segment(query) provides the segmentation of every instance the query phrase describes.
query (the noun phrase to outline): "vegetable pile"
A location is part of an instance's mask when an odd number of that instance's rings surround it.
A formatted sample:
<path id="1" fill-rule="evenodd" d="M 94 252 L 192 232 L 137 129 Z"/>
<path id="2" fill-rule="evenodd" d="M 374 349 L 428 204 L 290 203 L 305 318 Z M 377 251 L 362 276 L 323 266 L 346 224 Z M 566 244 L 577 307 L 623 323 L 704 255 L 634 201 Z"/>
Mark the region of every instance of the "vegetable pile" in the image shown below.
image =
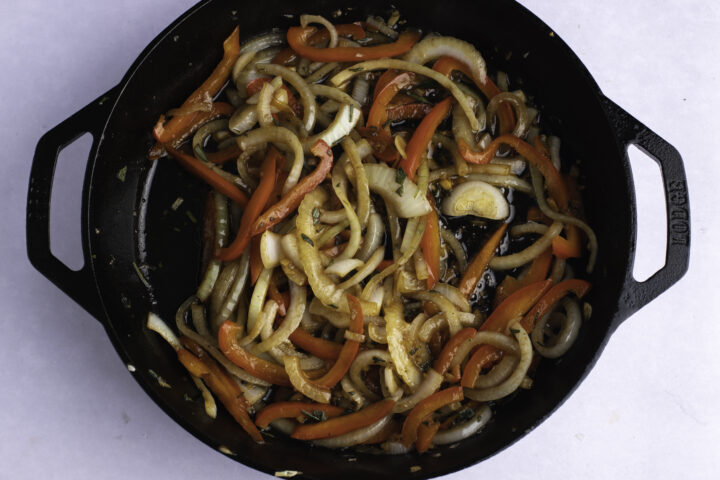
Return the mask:
<path id="1" fill-rule="evenodd" d="M 212 253 L 197 289 L 178 309 L 174 330 L 151 312 L 146 326 L 166 339 L 202 394 L 207 416 L 217 416 L 216 400 L 257 443 L 268 428 L 330 449 L 362 445 L 389 453 L 421 452 L 477 434 L 491 417 L 493 402 L 529 387 L 540 357 L 557 358 L 570 349 L 591 309 L 580 304 L 591 285 L 573 274 L 582 266 L 590 273 L 597 254 L 596 236 L 583 219 L 576 168 L 560 164 L 560 139 L 542 134 L 537 113 L 522 90 L 511 91 L 505 73 L 490 74 L 481 53 L 467 41 L 405 28 L 395 11 L 388 20 L 373 16 L 359 23 L 335 24 L 320 16 L 302 15 L 298 26 L 241 42 L 238 28 L 223 43 L 223 58 L 209 77 L 178 107 L 161 116 L 152 130 L 156 143 L 148 155 L 152 161 L 174 161 L 212 187 L 206 206 L 204 243 Z"/>

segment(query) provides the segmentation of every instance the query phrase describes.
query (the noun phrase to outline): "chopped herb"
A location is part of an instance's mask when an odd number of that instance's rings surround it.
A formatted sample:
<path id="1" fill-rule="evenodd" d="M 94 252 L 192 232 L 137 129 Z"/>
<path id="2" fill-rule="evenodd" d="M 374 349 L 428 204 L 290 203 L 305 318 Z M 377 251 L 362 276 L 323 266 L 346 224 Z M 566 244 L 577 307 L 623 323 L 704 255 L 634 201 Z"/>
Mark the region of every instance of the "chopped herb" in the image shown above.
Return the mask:
<path id="1" fill-rule="evenodd" d="M 409 352 L 408 351 L 409 355 L 413 355 L 418 351 L 419 347 L 413 347 Z"/>
<path id="2" fill-rule="evenodd" d="M 332 308 L 336 309 L 340 308 L 336 305 L 332 304 L 328 304 L 328 306 Z"/>
<path id="3" fill-rule="evenodd" d="M 186 214 L 192 223 L 197 223 L 197 220 L 195 216 L 190 211 L 186 211 Z"/>
<path id="4" fill-rule="evenodd" d="M 352 104 L 350 104 L 349 113 L 349 121 L 352 122 L 354 114 L 354 105 Z"/>
<path id="5" fill-rule="evenodd" d="M 406 95 L 422 103 L 428 104 L 432 104 L 432 102 L 425 97 L 418 95 L 410 93 L 407 93 Z"/>
<path id="6" fill-rule="evenodd" d="M 105 96 L 97 103 L 100 105 L 102 105 L 106 103 L 110 98 L 109 96 Z"/>
<path id="7" fill-rule="evenodd" d="M 173 203 L 170 208 L 174 211 L 176 211 L 183 202 L 184 200 L 182 197 L 178 197 Z M 166 213 L 166 210 L 165 212 L 162 213 Z"/>
<path id="8" fill-rule="evenodd" d="M 430 367 L 431 366 L 431 362 L 429 360 L 420 365 L 420 367 L 423 372 L 427 371 Z"/>
<path id="9" fill-rule="evenodd" d="M 303 233 L 302 235 L 301 233 L 301 238 L 307 243 L 311 246 L 314 246 L 314 243 L 312 239 Z"/>
<path id="10" fill-rule="evenodd" d="M 181 230 L 177 227 L 173 227 L 173 230 L 176 232 L 180 232 Z"/>
<path id="11" fill-rule="evenodd" d="M 375 356 L 373 356 L 372 359 L 373 362 L 376 363 L 384 364 L 385 362 L 385 360 L 379 357 Z"/>
<path id="12" fill-rule="evenodd" d="M 471 408 L 466 408 L 458 412 L 458 413 L 454 421 L 454 425 L 467 422 L 473 418 L 475 413 L 473 409 Z"/>
<path id="13" fill-rule="evenodd" d="M 347 69 L 352 72 L 358 72 L 363 71 L 363 67 L 355 67 Z"/>
<path id="14" fill-rule="evenodd" d="M 150 288 L 150 284 L 149 283 L 136 263 L 133 260 L 132 264 L 134 269 L 137 275 L 146 288 Z"/>
<path id="15" fill-rule="evenodd" d="M 310 419 L 314 421 L 319 422 L 326 421 L 327 417 L 324 411 L 318 410 L 314 410 L 311 412 L 305 411 L 307 410 L 302 410 L 302 413 Z"/>
<path id="16" fill-rule="evenodd" d="M 126 178 L 127 170 L 127 166 L 125 166 L 119 170 L 116 175 L 117 178 L 122 182 L 124 182 Z"/>
<path id="17" fill-rule="evenodd" d="M 189 402 L 193 402 L 194 401 L 186 392 L 183 397 L 185 401 Z"/>
<path id="18" fill-rule="evenodd" d="M 404 170 L 400 168 L 396 170 L 395 180 L 397 184 L 403 185 L 404 182 L 407 176 Z"/>
<path id="19" fill-rule="evenodd" d="M 402 185 L 396 189 L 395 192 L 398 196 L 402 196 L 404 192 L 404 186 Z"/>
<path id="20" fill-rule="evenodd" d="M 154 370 L 150 369 L 148 369 L 148 373 L 155 379 L 157 380 L 159 377 L 159 376 Z"/>
<path id="21" fill-rule="evenodd" d="M 388 127 L 392 122 L 392 119 L 389 119 L 385 121 L 382 126 L 384 128 Z"/>
<path id="22" fill-rule="evenodd" d="M 321 213 L 320 209 L 318 207 L 314 207 L 312 211 L 313 224 L 315 225 L 320 222 Z"/>
<path id="23" fill-rule="evenodd" d="M 510 327 L 510 332 L 514 334 L 518 334 L 520 331 L 519 329 L 511 328 Z"/>
<path id="24" fill-rule="evenodd" d="M 273 118 L 273 122 L 275 126 L 280 126 L 280 125 L 278 121 L 274 116 Z"/>

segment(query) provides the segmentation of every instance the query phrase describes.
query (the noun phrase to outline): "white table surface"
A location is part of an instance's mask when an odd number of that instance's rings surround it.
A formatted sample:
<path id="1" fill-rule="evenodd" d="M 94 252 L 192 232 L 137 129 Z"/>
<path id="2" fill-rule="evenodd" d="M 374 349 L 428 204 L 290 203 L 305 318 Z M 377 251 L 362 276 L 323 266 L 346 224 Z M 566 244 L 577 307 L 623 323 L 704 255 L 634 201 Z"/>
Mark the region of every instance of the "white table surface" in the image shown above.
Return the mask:
<path id="1" fill-rule="evenodd" d="M 664 478 L 711 479 L 720 476 L 720 408 L 718 345 L 720 341 L 720 324 L 714 301 L 718 295 L 718 178 L 719 86 L 720 3 L 710 0 L 553 0 L 521 0 L 572 47 L 596 79 L 603 92 L 678 148 L 684 157 L 691 199 L 693 255 L 688 275 L 673 288 L 637 313 L 618 329 L 589 377 L 554 415 L 520 442 L 481 464 L 446 477 L 455 479 Z M 3 0 L 0 6 L 0 128 L 3 170 L 0 189 L 6 227 L 0 238 L 0 319 L 0 478 L 26 479 L 231 478 L 269 478 L 213 451 L 180 428 L 145 395 L 118 358 L 101 325 L 32 268 L 26 257 L 24 227 L 27 181 L 35 144 L 43 133 L 117 83 L 146 44 L 195 0 L 116 0 L 112 2 L 28 0 Z M 653 163 L 640 157 L 637 181 L 642 218 L 639 267 L 647 273 L 662 261 L 662 200 Z M 79 206 L 68 197 L 55 220 L 55 245 L 72 259 L 72 241 L 79 239 Z M 83 156 L 69 153 L 68 164 L 83 165 Z"/>

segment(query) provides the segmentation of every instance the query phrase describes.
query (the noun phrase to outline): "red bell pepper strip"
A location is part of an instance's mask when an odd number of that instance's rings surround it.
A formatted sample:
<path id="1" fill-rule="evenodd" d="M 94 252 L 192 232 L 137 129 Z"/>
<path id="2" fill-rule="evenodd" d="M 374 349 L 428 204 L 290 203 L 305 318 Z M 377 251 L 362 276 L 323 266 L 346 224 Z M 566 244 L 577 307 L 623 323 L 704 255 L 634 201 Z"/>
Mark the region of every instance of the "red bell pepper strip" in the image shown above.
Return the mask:
<path id="1" fill-rule="evenodd" d="M 291 435 L 292 438 L 303 440 L 314 440 L 339 436 L 357 429 L 369 426 L 378 421 L 390 413 L 396 402 L 391 399 L 385 399 L 356 412 L 317 423 L 300 425 L 296 427 Z"/>
<path id="2" fill-rule="evenodd" d="M 196 344 L 189 339 L 183 338 L 182 343 L 194 351 L 195 355 L 186 349 L 179 349 L 177 353 L 179 360 L 190 373 L 202 379 L 207 385 L 209 389 L 215 393 L 230 414 L 257 443 L 264 443 L 262 436 L 247 414 L 247 402 L 242 391 L 232 378 L 210 357 Z"/>
<path id="3" fill-rule="evenodd" d="M 400 162 L 400 166 L 411 180 L 415 180 L 416 172 L 423 154 L 426 150 L 437 128 L 450 112 L 452 105 L 452 98 L 448 97 L 434 106 L 420 123 L 413 134 L 407 146 L 406 151 L 407 157 Z"/>
<path id="4" fill-rule="evenodd" d="M 535 258 L 531 264 L 525 275 L 518 279 L 508 276 L 502 281 L 496 290 L 494 304 L 498 305 L 511 294 L 520 289 L 528 285 L 542 280 L 547 278 L 553 255 L 551 249 L 547 249 Z"/>
<path id="5" fill-rule="evenodd" d="M 175 148 L 177 148 L 192 134 L 204 124 L 218 117 L 226 116 L 229 117 L 234 113 L 235 109 L 232 105 L 224 102 L 213 102 L 210 111 L 201 111 L 195 112 L 185 115 L 187 117 L 192 117 L 192 119 L 184 129 L 176 132 L 170 136 L 166 143 Z M 155 160 L 165 155 L 165 149 L 163 144 L 158 141 L 149 152 L 148 157 L 151 160 Z"/>
<path id="6" fill-rule="evenodd" d="M 330 388 L 334 387 L 346 374 L 354 360 L 359 350 L 360 342 L 346 338 L 337 360 L 328 372 L 320 378 L 311 382 L 321 387 Z M 364 329 L 364 319 L 361 305 L 358 299 L 352 295 L 347 294 L 347 299 L 350 311 L 350 320 L 349 331 L 358 334 L 362 334 Z"/>
<path id="7" fill-rule="evenodd" d="M 283 366 L 267 361 L 248 352 L 238 344 L 237 336 L 240 332 L 241 328 L 231 321 L 225 321 L 220 328 L 218 335 L 218 343 L 221 350 L 226 357 L 232 362 L 245 370 L 252 375 L 273 384 L 284 386 L 292 386 L 289 378 Z"/>
<path id="8" fill-rule="evenodd" d="M 225 84 L 240 53 L 239 36 L 239 27 L 236 27 L 228 38 L 223 43 L 224 54 L 222 59 L 211 74 L 187 99 L 180 108 L 202 102 L 207 97 L 213 98 Z M 167 143 L 188 129 L 193 122 L 196 114 L 188 114 L 174 117 L 165 124 L 164 115 L 160 117 L 153 131 L 156 140 L 161 143 Z"/>
<path id="9" fill-rule="evenodd" d="M 203 180 L 215 189 L 240 205 L 244 207 L 248 202 L 247 196 L 235 185 L 219 175 L 193 156 L 184 153 L 168 145 L 165 145 L 167 152 L 177 160 L 187 171 Z"/>
<path id="10" fill-rule="evenodd" d="M 495 363 L 502 358 L 503 354 L 502 350 L 490 345 L 485 344 L 477 348 L 466 364 L 462 376 L 460 384 L 465 388 L 473 388 L 481 371 L 486 368 Z"/>
<path id="11" fill-rule="evenodd" d="M 438 374 L 443 375 L 447 372 L 458 349 L 464 342 L 474 337 L 477 332 L 475 328 L 467 327 L 456 333 L 444 346 L 440 354 L 436 359 L 433 368 Z"/>
<path id="12" fill-rule="evenodd" d="M 417 440 L 420 424 L 436 410 L 446 405 L 463 400 L 463 389 L 459 386 L 455 386 L 439 391 L 427 397 L 420 402 L 410 411 L 403 424 L 400 441 L 405 447 L 409 447 Z"/>
<path id="13" fill-rule="evenodd" d="M 484 83 L 478 79 L 474 78 L 470 69 L 466 64 L 452 57 L 446 56 L 442 56 L 433 64 L 433 69 L 444 75 L 448 76 L 454 71 L 460 71 L 473 81 L 489 101 L 498 94 L 503 93 L 487 75 Z M 513 112 L 509 104 L 502 103 L 498 109 L 499 127 L 500 134 L 512 132 L 515 126 L 515 122 Z"/>
<path id="14" fill-rule="evenodd" d="M 467 298 L 474 292 L 480 279 L 484 273 L 499 244 L 503 237 L 508 224 L 503 223 L 489 239 L 478 253 L 473 259 L 463 275 L 458 287 L 461 293 Z"/>
<path id="15" fill-rule="evenodd" d="M 311 152 L 321 159 L 314 171 L 308 175 L 304 177 L 294 186 L 275 204 L 269 208 L 261 215 L 257 219 L 253 225 L 251 235 L 257 235 L 269 229 L 281 221 L 297 208 L 304 197 L 313 190 L 324 180 L 331 169 L 333 164 L 333 156 L 331 148 L 322 140 L 318 140 L 311 148 Z"/>
<path id="16" fill-rule="evenodd" d="M 523 327 L 529 332 L 534 328 L 536 321 L 548 313 L 554 304 L 570 293 L 574 293 L 578 298 L 582 298 L 591 288 L 591 283 L 581 279 L 570 279 L 561 282 L 554 286 L 541 297 L 532 308 L 527 313 L 522 320 Z"/>
<path id="17" fill-rule="evenodd" d="M 480 328 L 481 331 L 492 331 L 505 333 L 509 325 L 513 320 L 518 319 L 527 313 L 550 289 L 552 285 L 552 280 L 548 279 L 543 281 L 537 282 L 520 289 L 504 300 L 492 313 L 486 320 Z M 529 333 L 531 331 L 526 328 Z"/>
<path id="18" fill-rule="evenodd" d="M 341 353 L 342 347 L 339 343 L 316 337 L 315 337 L 301 327 L 299 327 L 288 337 L 294 344 L 304 350 L 324 360 L 337 360 Z"/>
<path id="19" fill-rule="evenodd" d="M 331 405 L 311 402 L 300 402 L 289 401 L 285 402 L 276 402 L 269 405 L 259 411 L 255 419 L 255 424 L 262 429 L 266 428 L 271 422 L 283 418 L 295 418 L 308 413 L 312 413 L 316 411 L 322 412 L 329 418 L 340 416 L 344 412 L 343 408 Z"/>
<path id="20" fill-rule="evenodd" d="M 428 114 L 432 107 L 431 105 L 424 103 L 406 103 L 408 104 L 397 105 L 389 107 L 386 112 L 388 120 L 393 121 L 407 120 L 411 119 L 415 120 L 424 118 Z"/>
<path id="21" fill-rule="evenodd" d="M 275 185 L 276 173 L 276 166 L 281 155 L 275 147 L 270 146 L 267 153 L 262 166 L 260 182 L 258 186 L 253 193 L 243 213 L 237 235 L 229 247 L 221 249 L 216 257 L 223 261 L 231 261 L 236 259 L 242 255 L 249 243 L 251 238 L 251 227 L 265 206 L 270 197 Z"/>
<path id="22" fill-rule="evenodd" d="M 416 449 L 418 453 L 423 453 L 432 447 L 432 440 L 435 435 L 440 427 L 440 422 L 433 422 L 429 424 L 423 423 L 422 422 L 418 428 L 418 431 L 416 443 Z"/>
<path id="23" fill-rule="evenodd" d="M 342 24 L 334 25 L 338 36 L 349 36 L 356 40 L 361 39 L 366 37 L 366 33 L 360 24 L 356 23 L 351 24 Z M 272 63 L 277 64 L 286 65 L 296 60 L 297 58 L 297 53 L 289 47 L 280 52 L 272 59 Z M 329 31 L 325 29 L 321 29 L 311 36 L 308 41 L 308 45 L 316 45 L 329 40 Z"/>
<path id="24" fill-rule="evenodd" d="M 275 283 L 271 281 L 269 285 L 268 292 L 268 297 L 274 301 L 278 304 L 278 312 L 277 310 L 278 317 L 283 317 L 287 314 L 287 310 L 289 306 L 290 301 L 290 297 L 288 292 L 280 292 L 277 287 Z"/>
<path id="25" fill-rule="evenodd" d="M 432 208 L 426 219 L 426 227 L 421 240 L 421 250 L 428 269 L 428 277 L 426 281 L 426 286 L 428 290 L 432 289 L 438 281 L 440 277 L 440 246 L 439 219 L 432 195 L 428 194 L 427 198 Z"/>
<path id="26" fill-rule="evenodd" d="M 371 127 L 384 128 L 387 120 L 387 109 L 389 104 L 399 91 L 408 87 L 414 84 L 416 80 L 416 75 L 411 72 L 396 72 L 388 69 L 381 77 L 378 83 L 383 80 L 383 86 L 376 85 L 373 103 L 370 109 L 366 126 Z M 383 79 L 388 73 L 393 76 Z"/>
<path id="27" fill-rule="evenodd" d="M 300 27 L 296 26 L 288 29 L 287 37 L 288 43 L 293 50 L 302 56 L 313 61 L 328 62 L 356 62 L 393 57 L 406 53 L 420 39 L 420 33 L 416 31 L 406 31 L 400 34 L 395 42 L 386 44 L 363 47 L 349 47 L 315 48 L 309 44 L 309 39 L 318 30 L 314 27 Z"/>
<path id="28" fill-rule="evenodd" d="M 568 204 L 568 193 L 562 177 L 549 160 L 534 148 L 526 142 L 511 134 L 504 134 L 493 140 L 490 144 L 483 152 L 477 153 L 473 152 L 462 139 L 458 143 L 458 147 L 461 154 L 466 161 L 477 164 L 484 164 L 490 162 L 501 145 L 508 145 L 514 149 L 530 163 L 536 167 L 544 177 L 548 189 L 551 196 L 555 201 L 562 212 L 566 211 Z"/>
<path id="29" fill-rule="evenodd" d="M 258 278 L 264 267 L 261 256 L 260 251 L 260 236 L 254 236 L 251 238 L 250 249 L 250 257 L 249 261 L 250 265 L 250 275 L 251 285 L 255 285 Z"/>

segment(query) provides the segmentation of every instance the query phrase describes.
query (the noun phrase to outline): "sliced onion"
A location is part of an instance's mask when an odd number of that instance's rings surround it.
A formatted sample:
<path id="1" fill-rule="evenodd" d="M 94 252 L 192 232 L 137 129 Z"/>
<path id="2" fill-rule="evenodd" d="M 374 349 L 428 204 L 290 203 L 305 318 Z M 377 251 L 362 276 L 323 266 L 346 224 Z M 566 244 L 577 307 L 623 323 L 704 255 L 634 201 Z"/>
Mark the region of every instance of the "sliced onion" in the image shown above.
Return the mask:
<path id="1" fill-rule="evenodd" d="M 347 194 L 347 183 L 344 171 L 341 164 L 339 163 L 333 168 L 331 176 L 332 187 L 338 199 L 345 209 L 348 223 L 350 227 L 350 236 L 347 245 L 344 249 L 336 258 L 338 260 L 349 259 L 353 257 L 359 248 L 362 233 L 360 221 L 356 212 L 349 200 Z M 320 245 L 325 243 L 321 240 L 319 240 Z"/>
<path id="2" fill-rule="evenodd" d="M 501 220 L 508 217 L 510 210 L 509 205 L 505 197 L 500 190 L 486 182 L 476 180 L 472 180 L 461 184 L 454 187 L 449 196 L 443 201 L 441 209 L 445 215 L 452 216 L 472 215 L 495 220 Z"/>
<path id="3" fill-rule="evenodd" d="M 455 287 L 446 283 L 437 283 L 433 288 L 433 290 L 439 293 L 449 300 L 459 309 L 464 312 L 470 312 L 471 309 L 468 301 L 462 293 Z"/>
<path id="4" fill-rule="evenodd" d="M 473 387 L 474 388 L 487 388 L 494 387 L 506 380 L 512 373 L 517 366 L 519 359 L 517 356 L 511 355 L 503 355 L 503 357 L 498 364 L 493 367 L 489 372 L 479 375 Z"/>
<path id="5" fill-rule="evenodd" d="M 149 312 L 147 319 L 147 328 L 157 333 L 173 347 L 176 351 L 183 348 L 174 332 L 169 327 L 161 318 L 152 312 Z"/>
<path id="6" fill-rule="evenodd" d="M 507 355 L 517 356 L 519 353 L 518 345 L 508 336 L 498 332 L 479 331 L 469 342 L 462 343 L 456 352 L 451 363 L 451 368 L 463 363 L 471 351 L 477 346 L 485 344 L 490 345 L 503 351 Z"/>
<path id="7" fill-rule="evenodd" d="M 230 318 L 237 305 L 238 299 L 243 292 L 249 275 L 249 251 L 246 251 L 240 259 L 240 266 L 232 286 L 218 314 L 217 323 L 223 323 Z"/>
<path id="8" fill-rule="evenodd" d="M 282 240 L 282 236 L 271 231 L 271 230 L 267 230 L 261 235 L 260 242 L 260 253 L 261 259 L 265 268 L 274 268 L 280 265 L 280 261 L 286 257 L 281 241 Z"/>
<path id="9" fill-rule="evenodd" d="M 255 352 L 261 352 L 268 351 L 284 342 L 288 341 L 289 336 L 298 328 L 300 324 L 306 309 L 307 299 L 307 292 L 305 287 L 297 285 L 297 284 L 289 280 L 290 294 L 290 301 L 285 318 L 279 328 L 272 333 L 269 337 L 255 346 Z"/>
<path id="10" fill-rule="evenodd" d="M 386 350 L 374 349 L 359 352 L 351 366 L 348 374 L 353 384 L 360 393 L 369 400 L 374 401 L 379 399 L 378 395 L 368 389 L 363 380 L 362 376 L 362 372 L 372 365 L 377 365 L 382 367 L 393 366 L 393 361 L 391 355 Z"/>
<path id="11" fill-rule="evenodd" d="M 463 246 L 451 231 L 441 226 L 440 232 L 441 238 L 450 248 L 458 263 L 459 270 L 463 273 L 466 269 L 468 264 L 467 261 L 467 254 L 466 254 Z"/>
<path id="12" fill-rule="evenodd" d="M 325 273 L 331 275 L 337 275 L 340 277 L 344 277 L 352 271 L 364 265 L 365 262 L 361 260 L 353 258 L 347 258 L 345 259 L 337 260 L 325 269 Z"/>
<path id="13" fill-rule="evenodd" d="M 283 188 L 284 194 L 297 183 L 300 177 L 304 163 L 304 154 L 302 145 L 297 136 L 289 130 L 283 127 L 277 127 L 273 126 L 255 129 L 238 138 L 238 145 L 243 151 L 243 156 L 249 155 L 249 153 L 265 147 L 268 143 L 272 143 L 283 150 L 292 152 L 293 156 L 292 166 L 289 173 Z"/>
<path id="14" fill-rule="evenodd" d="M 520 385 L 524 379 L 532 360 L 533 353 L 531 340 L 519 322 L 515 322 L 511 324 L 510 329 L 518 343 L 520 352 L 520 360 L 514 372 L 503 382 L 497 386 L 485 389 L 473 389 L 465 388 L 464 393 L 465 397 L 476 401 L 485 402 L 500 399 L 514 392 Z"/>
<path id="15" fill-rule="evenodd" d="M 398 183 L 398 171 L 383 164 L 365 164 L 364 166 L 368 181 L 369 189 L 374 192 L 380 195 L 388 204 L 392 205 L 397 215 L 402 218 L 409 218 L 416 217 L 428 214 L 431 210 L 430 205 L 424 195 L 418 194 L 418 189 L 417 185 L 405 176 L 400 176 L 402 183 Z"/>
<path id="16" fill-rule="evenodd" d="M 240 48 L 240 55 L 249 52 L 258 52 L 273 47 L 277 47 L 286 44 L 286 36 L 284 32 L 280 31 L 273 31 L 252 38 L 246 41 Z"/>
<path id="17" fill-rule="evenodd" d="M 337 102 L 337 108 L 342 104 L 352 105 L 355 108 L 360 109 L 361 105 L 354 98 L 338 88 L 320 84 L 314 84 L 309 86 L 311 92 L 315 95 L 327 98 Z M 324 113 L 332 113 L 327 111 Z"/>
<path id="18" fill-rule="evenodd" d="M 308 26 L 309 24 L 314 23 L 323 25 L 328 31 L 330 36 L 330 40 L 327 48 L 333 48 L 337 46 L 338 42 L 338 35 L 334 25 L 329 21 L 325 18 L 319 15 L 312 15 L 304 14 L 300 16 L 300 24 L 303 28 Z"/>
<path id="19" fill-rule="evenodd" d="M 376 253 L 381 244 L 384 239 L 385 233 L 385 227 L 381 216 L 375 212 L 369 215 L 366 233 L 362 244 L 356 256 L 361 259 L 368 260 L 370 256 Z"/>
<path id="20" fill-rule="evenodd" d="M 357 203 L 357 214 L 361 225 L 366 226 L 368 221 L 371 205 L 367 175 L 362 161 L 362 157 L 368 155 L 367 150 L 371 148 L 367 141 L 363 141 L 356 144 L 349 135 L 341 142 L 345 153 L 341 158 L 341 164 L 345 166 L 344 159 L 346 155 L 355 176 L 351 178 L 356 193 Z"/>
<path id="21" fill-rule="evenodd" d="M 453 37 L 445 36 L 433 36 L 429 35 L 414 45 L 409 52 L 405 55 L 404 60 L 422 65 L 446 55 L 455 58 L 468 66 L 473 75 L 473 80 L 480 83 L 485 83 L 487 74 L 485 61 L 477 49 L 471 44 L 467 42 Z"/>
<path id="22" fill-rule="evenodd" d="M 466 422 L 449 429 L 437 432 L 432 440 L 434 445 L 445 445 L 455 443 L 467 438 L 478 432 L 491 419 L 492 415 L 491 409 L 487 405 L 483 405 L 476 411 L 472 419 Z"/>
<path id="23" fill-rule="evenodd" d="M 357 445 L 366 441 L 379 433 L 391 421 L 392 415 L 387 415 L 378 421 L 370 425 L 347 433 L 339 436 L 320 440 L 315 440 L 312 442 L 316 445 L 328 448 L 343 448 Z"/>
<path id="24" fill-rule="evenodd" d="M 462 328 L 458 316 L 458 312 L 454 304 L 440 293 L 430 292 L 420 292 L 410 295 L 415 299 L 423 301 L 428 301 L 434 303 L 443 313 L 448 322 L 450 334 L 454 335 Z"/>
<path id="25" fill-rule="evenodd" d="M 292 384 L 295 389 L 307 397 L 320 403 L 329 403 L 331 398 L 331 394 L 330 390 L 321 388 L 311 382 L 301 368 L 299 357 L 285 357 L 285 369 Z"/>
<path id="26" fill-rule="evenodd" d="M 536 167 L 532 166 L 530 168 L 533 186 L 539 207 L 544 214 L 554 220 L 563 222 L 570 225 L 575 225 L 584 231 L 588 239 L 590 253 L 586 270 L 589 274 L 593 270 L 597 256 L 598 246 L 597 238 L 592 228 L 585 222 L 575 217 L 561 214 L 549 208 L 545 199 L 543 191 L 543 182 L 542 177 Z"/>
<path id="27" fill-rule="evenodd" d="M 542 235 L 546 233 L 548 226 L 543 224 L 532 222 L 526 222 L 528 223 L 515 225 L 510 229 L 510 236 L 515 237 L 523 236 L 529 234 L 535 234 Z"/>
<path id="28" fill-rule="evenodd" d="M 253 330 L 257 322 L 264 304 L 272 274 L 272 269 L 263 269 L 257 279 L 251 296 L 248 310 L 247 325 L 246 327 L 248 331 Z M 260 331 L 259 329 L 257 335 Z"/>
<path id="29" fill-rule="evenodd" d="M 471 124 L 471 128 L 476 132 L 479 128 L 479 124 L 471 104 L 467 97 L 458 86 L 447 77 L 431 69 L 413 62 L 395 59 L 382 59 L 380 60 L 372 60 L 356 64 L 351 67 L 340 72 L 331 78 L 330 81 L 334 86 L 341 86 L 345 84 L 352 78 L 364 72 L 383 69 L 394 69 L 408 71 L 430 78 L 449 90 L 451 94 L 455 97 Z"/>
<path id="30" fill-rule="evenodd" d="M 350 378 L 347 375 L 342 378 L 340 383 L 343 391 L 345 395 L 349 400 L 355 404 L 355 410 L 359 410 L 366 402 L 365 397 L 359 392 Z"/>
<path id="31" fill-rule="evenodd" d="M 511 170 L 509 173 L 516 175 L 521 175 L 524 171 L 526 167 L 526 162 L 523 157 L 516 156 L 514 157 L 495 157 L 490 161 L 489 165 L 505 165 L 509 166 Z"/>
<path id="32" fill-rule="evenodd" d="M 406 324 L 403 317 L 403 309 L 400 303 L 394 302 L 385 307 L 386 332 L 386 336 L 388 343 L 388 350 L 392 358 L 394 367 L 402 379 L 410 388 L 414 389 L 420 384 L 422 375 L 419 369 L 414 363 L 407 352 L 404 331 Z"/>
<path id="33" fill-rule="evenodd" d="M 221 261 L 214 259 L 209 263 L 206 271 L 196 293 L 196 295 L 200 301 L 205 302 L 212 292 L 219 275 L 221 268 Z"/>
<path id="34" fill-rule="evenodd" d="M 562 305 L 565 311 L 565 315 L 559 315 L 561 321 L 562 327 L 560 331 L 552 340 L 551 346 L 544 343 L 544 330 L 553 312 L 542 317 L 536 324 L 531 334 L 534 347 L 541 356 L 548 358 L 558 358 L 566 353 L 576 340 L 582 323 L 582 317 L 578 303 L 575 299 L 567 297 L 562 300 Z"/>
<path id="35" fill-rule="evenodd" d="M 491 259 L 490 264 L 490 268 L 497 270 L 509 270 L 527 264 L 551 246 L 553 239 L 563 230 L 563 224 L 558 221 L 554 221 L 543 235 L 534 243 L 520 252 L 513 254 L 502 256 L 496 256 Z"/>
<path id="36" fill-rule="evenodd" d="M 412 395 L 404 397 L 397 401 L 393 409 L 393 413 L 401 413 L 410 410 L 423 400 L 437 391 L 444 380 L 443 376 L 433 369 L 429 369 L 425 374 L 425 376 L 423 380 Z"/>
<path id="37" fill-rule="evenodd" d="M 315 118 L 317 107 L 314 96 L 305 80 L 295 72 L 286 67 L 273 64 L 261 64 L 256 66 L 257 70 L 262 73 L 269 75 L 279 75 L 288 83 L 293 86 L 300 96 L 303 104 L 303 120 L 305 129 L 309 132 L 313 130 L 315 123 Z"/>
<path id="38" fill-rule="evenodd" d="M 309 151 L 312 146 L 320 139 L 330 146 L 333 146 L 341 141 L 344 137 L 348 135 L 357 124 L 362 114 L 360 109 L 348 104 L 342 104 L 339 109 L 330 125 L 322 132 L 305 139 L 303 143 L 306 151 Z"/>
<path id="39" fill-rule="evenodd" d="M 473 173 L 466 176 L 467 181 L 481 181 L 497 187 L 511 188 L 530 195 L 534 195 L 533 189 L 530 183 L 514 175 L 492 175 L 476 173 Z"/>
<path id="40" fill-rule="evenodd" d="M 205 314 L 205 307 L 201 304 L 197 304 L 193 303 L 190 308 L 191 312 L 191 316 L 193 325 L 196 331 L 201 335 L 207 338 L 211 338 L 212 336 L 208 329 Z"/>
<path id="41" fill-rule="evenodd" d="M 276 77 L 272 80 L 264 84 L 260 91 L 256 108 L 258 121 L 262 127 L 270 127 L 275 123 L 272 115 L 271 104 L 275 93 L 282 85 L 282 77 Z"/>
<path id="42" fill-rule="evenodd" d="M 501 103 L 507 103 L 513 106 L 515 114 L 515 127 L 512 134 L 520 138 L 524 137 L 529 127 L 529 120 L 524 100 L 523 100 L 513 93 L 508 92 L 504 92 L 494 96 L 487 105 L 486 112 L 488 123 L 491 123 L 493 118 L 496 114 Z"/>
<path id="43" fill-rule="evenodd" d="M 191 374 L 191 379 L 201 393 L 203 399 L 205 412 L 210 418 L 215 419 L 217 414 L 217 405 L 214 398 L 209 390 L 205 385 L 201 379 Z"/>

